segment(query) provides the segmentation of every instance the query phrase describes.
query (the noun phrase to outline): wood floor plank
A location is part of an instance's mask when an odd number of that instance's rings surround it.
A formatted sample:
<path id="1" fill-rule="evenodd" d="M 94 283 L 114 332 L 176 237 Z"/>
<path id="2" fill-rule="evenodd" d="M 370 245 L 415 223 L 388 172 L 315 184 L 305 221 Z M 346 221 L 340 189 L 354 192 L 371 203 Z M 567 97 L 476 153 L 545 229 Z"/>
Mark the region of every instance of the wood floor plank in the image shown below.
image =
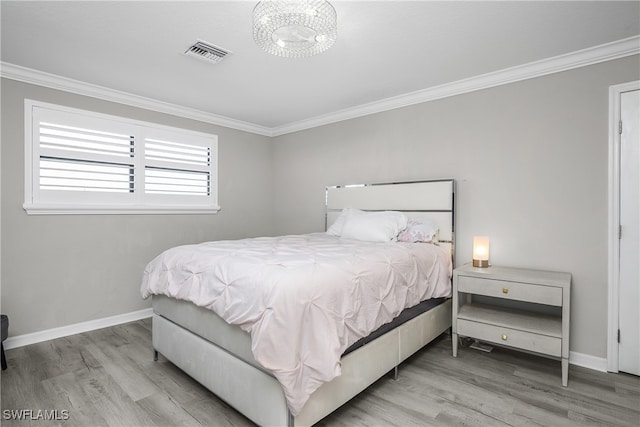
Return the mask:
<path id="1" fill-rule="evenodd" d="M 501 348 L 486 354 L 462 345 L 457 358 L 452 358 L 450 337 L 445 334 L 401 364 L 397 381 L 387 375 L 320 422 L 319 426 L 533 426 L 640 426 L 640 377 L 623 374 L 603 373 L 571 365 L 569 372 L 569 387 L 560 385 L 560 362 Z M 157 363 L 152 360 L 151 335 L 151 319 L 139 321 L 6 351 L 8 368 L 0 374 L 2 410 L 32 409 L 69 410 L 69 420 L 55 421 L 1 419 L 3 427 L 52 426 L 74 427 L 79 426 L 252 426 L 251 422 L 161 356 Z"/>
<path id="2" fill-rule="evenodd" d="M 73 414 L 65 424 L 70 427 L 96 426 L 106 426 L 107 422 L 86 396 L 82 386 L 82 375 L 79 376 L 76 372 L 69 372 L 69 373 L 42 381 L 42 386 L 47 393 L 58 397 L 54 405 L 55 409 L 59 411 L 67 410 L 69 415 Z M 91 375 L 88 371 L 83 372 L 84 375 Z"/>
<path id="3" fill-rule="evenodd" d="M 87 350 L 99 361 L 102 366 L 132 400 L 136 401 L 152 395 L 158 391 L 157 387 L 150 381 L 146 377 L 137 364 L 123 354 L 123 350 L 127 348 L 125 344 L 117 348 L 106 346 L 99 347 L 93 343 L 86 346 Z"/>
<path id="4" fill-rule="evenodd" d="M 192 416 L 200 422 L 202 426 L 231 427 L 249 427 L 254 425 L 251 421 L 239 413 L 212 394 L 208 397 L 200 400 L 190 402 L 184 405 L 184 409 Z"/>
<path id="5" fill-rule="evenodd" d="M 165 394 L 180 405 L 184 405 L 189 402 L 198 401 L 209 398 L 212 393 L 171 363 L 165 360 L 161 357 L 159 361 L 148 367 L 143 368 L 144 372 L 149 380 L 155 384 Z M 150 353 L 147 357 L 151 357 Z"/>
<path id="6" fill-rule="evenodd" d="M 135 403 L 110 374 L 105 368 L 99 368 L 94 370 L 89 374 L 79 379 L 80 386 L 88 401 L 93 407 L 96 413 L 100 414 L 106 421 L 106 426 L 120 427 L 141 426 L 152 426 L 154 423 L 144 410 L 138 407 Z M 77 413 L 73 412 L 69 415 L 75 417 Z"/>
<path id="7" fill-rule="evenodd" d="M 64 369 L 60 362 L 60 354 L 53 349 L 56 345 L 52 342 L 35 344 L 23 349 L 15 349 L 23 351 L 17 352 L 22 358 L 20 363 L 7 359 L 8 369 L 12 369 L 10 377 L 5 370 L 0 378 L 2 382 L 2 409 L 25 411 L 33 410 L 33 412 L 56 409 L 57 396 L 49 393 L 42 385 L 42 381 L 62 373 Z M 33 420 L 30 415 L 15 425 L 30 426 L 42 425 L 42 421 L 37 419 Z M 13 425 L 9 420 L 5 420 L 3 415 L 3 425 Z M 67 366 L 77 366 L 74 362 L 62 363 Z M 11 392 L 4 393 L 5 388 Z"/>
<path id="8" fill-rule="evenodd" d="M 182 406 L 170 397 L 162 393 L 158 393 L 147 397 L 136 402 L 136 403 L 147 415 L 151 420 L 154 426 L 170 426 L 193 427 L 200 427 L 203 425 L 195 418 Z"/>

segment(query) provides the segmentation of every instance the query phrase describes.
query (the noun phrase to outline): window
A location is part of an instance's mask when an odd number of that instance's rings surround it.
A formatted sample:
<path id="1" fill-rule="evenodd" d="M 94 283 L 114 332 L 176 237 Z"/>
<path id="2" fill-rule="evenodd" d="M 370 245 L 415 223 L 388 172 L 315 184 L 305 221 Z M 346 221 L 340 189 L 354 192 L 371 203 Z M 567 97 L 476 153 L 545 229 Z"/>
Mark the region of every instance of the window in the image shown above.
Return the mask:
<path id="1" fill-rule="evenodd" d="M 33 101 L 25 100 L 25 209 L 29 214 L 78 213 L 196 213 L 217 212 L 217 137 L 213 135 Z"/>

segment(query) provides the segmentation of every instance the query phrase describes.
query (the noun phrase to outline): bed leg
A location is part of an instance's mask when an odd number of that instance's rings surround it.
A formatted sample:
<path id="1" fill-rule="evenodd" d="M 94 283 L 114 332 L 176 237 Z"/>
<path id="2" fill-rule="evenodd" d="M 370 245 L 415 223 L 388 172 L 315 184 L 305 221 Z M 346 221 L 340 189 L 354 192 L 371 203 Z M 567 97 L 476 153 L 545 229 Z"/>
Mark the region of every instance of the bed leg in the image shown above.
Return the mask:
<path id="1" fill-rule="evenodd" d="M 287 406 L 287 427 L 294 427 L 295 423 L 295 421 L 294 417 L 291 412 L 289 408 Z"/>
<path id="2" fill-rule="evenodd" d="M 393 370 L 393 374 L 392 377 L 394 381 L 399 379 L 399 370 L 398 366 L 395 366 Z"/>
<path id="3" fill-rule="evenodd" d="M 153 352 L 153 361 L 156 362 L 158 361 L 158 351 L 154 349 Z"/>

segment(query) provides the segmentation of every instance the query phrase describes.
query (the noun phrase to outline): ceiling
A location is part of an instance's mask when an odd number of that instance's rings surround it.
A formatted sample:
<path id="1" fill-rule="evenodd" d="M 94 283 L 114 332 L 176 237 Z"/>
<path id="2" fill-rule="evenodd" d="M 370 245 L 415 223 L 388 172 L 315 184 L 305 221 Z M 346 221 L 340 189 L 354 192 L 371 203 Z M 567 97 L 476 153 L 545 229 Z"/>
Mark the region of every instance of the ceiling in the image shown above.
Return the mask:
<path id="1" fill-rule="evenodd" d="M 215 117 L 226 118 L 268 129 L 279 128 L 432 88 L 635 36 L 640 35 L 640 2 L 588 1 L 502 1 L 332 1 L 338 16 L 338 40 L 329 51 L 307 59 L 286 59 L 269 55 L 256 46 L 252 39 L 251 12 L 257 1 L 13 1 L 1 0 L 1 58 L 3 65 L 11 64 L 195 110 Z M 232 51 L 221 63 L 213 64 L 183 54 L 195 40 L 202 40 Z"/>

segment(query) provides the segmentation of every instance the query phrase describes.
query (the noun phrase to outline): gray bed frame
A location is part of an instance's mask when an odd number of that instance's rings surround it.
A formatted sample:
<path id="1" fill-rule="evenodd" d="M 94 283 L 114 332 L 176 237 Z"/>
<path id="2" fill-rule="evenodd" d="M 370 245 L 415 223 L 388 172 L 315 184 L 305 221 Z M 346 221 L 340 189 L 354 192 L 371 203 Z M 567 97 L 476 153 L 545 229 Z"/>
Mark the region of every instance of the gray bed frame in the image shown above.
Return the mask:
<path id="1" fill-rule="evenodd" d="M 314 424 L 341 406 L 385 374 L 396 369 L 400 363 L 451 327 L 451 303 L 450 299 L 342 357 L 342 375 L 323 385 L 311 395 L 300 414 L 294 417 L 288 409 L 283 391 L 277 380 L 256 362 L 251 353 L 249 335 L 237 326 L 228 324 L 213 312 L 183 301 L 161 296 L 154 296 L 152 302 L 154 310 L 152 336 L 155 359 L 159 353 L 258 425 L 271 426 L 304 426 Z M 428 217 L 438 224 L 440 245 L 446 248 L 454 258 L 454 220 L 455 180 L 439 180 L 360 185 L 334 186 L 326 188 L 326 228 L 336 219 L 342 209 L 348 207 L 370 210 L 395 210 L 404 212 L 410 217 Z"/>

